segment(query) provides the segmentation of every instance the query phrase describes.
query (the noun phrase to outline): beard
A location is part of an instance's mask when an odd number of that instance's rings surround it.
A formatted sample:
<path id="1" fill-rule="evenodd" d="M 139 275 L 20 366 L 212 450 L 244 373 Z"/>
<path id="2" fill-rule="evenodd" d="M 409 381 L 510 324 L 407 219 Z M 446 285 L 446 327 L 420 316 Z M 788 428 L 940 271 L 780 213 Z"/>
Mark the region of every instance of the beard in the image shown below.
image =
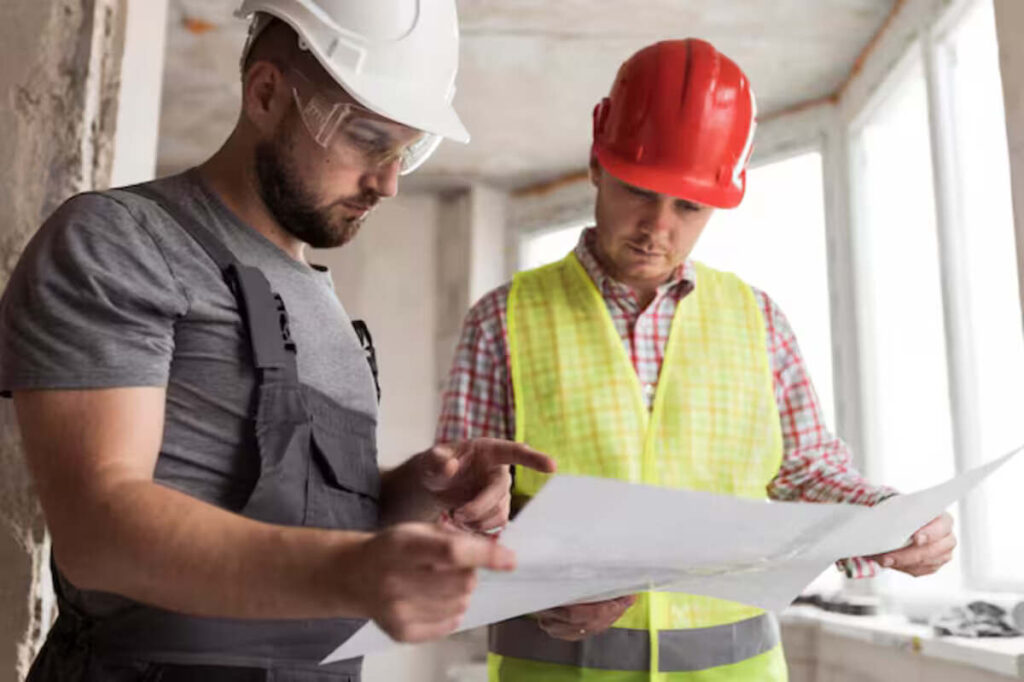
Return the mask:
<path id="1" fill-rule="evenodd" d="M 319 205 L 312 190 L 303 182 L 288 153 L 291 146 L 291 137 L 295 127 L 289 116 L 281 125 L 273 138 L 259 143 L 256 147 L 254 156 L 258 190 L 265 204 L 280 226 L 297 239 L 314 248 L 331 248 L 344 245 L 355 237 L 367 216 L 351 217 L 338 214 L 340 201 L 348 201 L 358 204 L 373 206 L 380 198 L 373 191 L 356 196 L 344 198 L 325 206 Z"/>

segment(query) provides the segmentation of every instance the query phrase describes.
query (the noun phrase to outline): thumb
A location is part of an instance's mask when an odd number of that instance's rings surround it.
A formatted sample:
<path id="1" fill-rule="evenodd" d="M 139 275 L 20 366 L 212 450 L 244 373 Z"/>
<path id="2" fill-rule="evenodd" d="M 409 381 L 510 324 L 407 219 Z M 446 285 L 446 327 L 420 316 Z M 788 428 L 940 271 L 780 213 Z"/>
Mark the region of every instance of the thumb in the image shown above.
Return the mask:
<path id="1" fill-rule="evenodd" d="M 423 484 L 429 489 L 434 491 L 444 489 L 459 471 L 459 461 L 455 456 L 454 448 L 446 444 L 439 444 L 422 453 L 421 476 Z"/>

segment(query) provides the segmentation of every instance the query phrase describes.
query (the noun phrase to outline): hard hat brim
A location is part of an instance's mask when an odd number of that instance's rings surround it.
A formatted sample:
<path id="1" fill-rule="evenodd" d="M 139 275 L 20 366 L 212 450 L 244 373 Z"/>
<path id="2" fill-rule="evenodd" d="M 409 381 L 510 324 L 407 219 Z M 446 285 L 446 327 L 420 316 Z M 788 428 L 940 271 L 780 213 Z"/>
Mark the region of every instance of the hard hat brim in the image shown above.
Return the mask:
<path id="1" fill-rule="evenodd" d="M 595 153 L 602 168 L 621 181 L 654 192 L 717 208 L 728 209 L 737 207 L 741 202 L 744 194 L 746 179 L 745 170 L 740 177 L 740 188 L 731 183 L 727 186 L 709 185 L 705 182 L 700 182 L 682 173 L 670 171 L 660 167 L 635 163 L 621 158 L 599 145 L 595 145 Z"/>
<path id="2" fill-rule="evenodd" d="M 317 60 L 355 100 L 368 109 L 404 125 L 457 142 L 466 143 L 470 142 L 470 134 L 453 107 L 449 102 L 438 100 L 436 93 L 432 95 L 418 93 L 400 92 L 385 80 L 375 77 L 361 77 L 357 74 L 334 68 L 323 60 Z"/>

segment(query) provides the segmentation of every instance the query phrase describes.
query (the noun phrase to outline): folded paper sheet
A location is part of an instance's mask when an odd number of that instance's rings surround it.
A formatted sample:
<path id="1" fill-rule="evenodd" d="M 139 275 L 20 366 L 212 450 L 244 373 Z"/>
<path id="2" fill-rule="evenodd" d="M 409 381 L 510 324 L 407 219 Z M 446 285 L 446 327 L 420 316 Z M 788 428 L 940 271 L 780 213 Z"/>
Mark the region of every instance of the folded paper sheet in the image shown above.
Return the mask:
<path id="1" fill-rule="evenodd" d="M 873 508 L 841 504 L 760 502 L 707 493 L 652 487 L 590 477 L 555 476 L 502 534 L 501 543 L 517 553 L 518 568 L 512 573 L 483 572 L 459 631 L 574 602 L 599 600 L 646 590 L 673 591 L 717 597 L 781 611 L 827 566 L 844 557 L 873 555 L 902 547 L 911 535 L 1024 448 L 1019 449 L 942 484 L 917 493 L 897 496 Z M 396 644 L 373 623 L 369 623 L 322 661 L 328 663 L 379 651 Z"/>

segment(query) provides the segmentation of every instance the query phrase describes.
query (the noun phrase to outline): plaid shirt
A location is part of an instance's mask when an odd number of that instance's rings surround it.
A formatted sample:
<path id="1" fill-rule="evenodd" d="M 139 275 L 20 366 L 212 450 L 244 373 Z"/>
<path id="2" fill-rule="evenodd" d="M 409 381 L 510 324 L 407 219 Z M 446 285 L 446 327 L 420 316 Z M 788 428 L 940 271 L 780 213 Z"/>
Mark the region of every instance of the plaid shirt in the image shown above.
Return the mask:
<path id="1" fill-rule="evenodd" d="M 820 406 L 791 327 L 778 307 L 766 294 L 752 287 L 765 321 L 769 354 L 784 445 L 784 458 L 779 471 L 767 488 L 770 499 L 778 500 L 875 505 L 896 491 L 867 483 L 852 466 L 848 447 L 825 427 Z M 485 295 L 470 311 L 466 319 L 449 378 L 436 435 L 438 443 L 480 437 L 515 439 L 515 419 L 507 338 L 507 305 L 510 283 Z M 670 280 L 658 288 L 654 300 L 643 310 L 633 289 L 605 274 L 592 253 L 593 229 L 584 230 L 574 252 L 598 288 L 640 380 L 647 408 L 651 408 L 675 310 L 696 285 L 696 268 L 690 260 L 681 265 Z M 841 561 L 838 568 L 853 578 L 874 577 L 881 569 L 872 559 L 854 558 Z"/>

